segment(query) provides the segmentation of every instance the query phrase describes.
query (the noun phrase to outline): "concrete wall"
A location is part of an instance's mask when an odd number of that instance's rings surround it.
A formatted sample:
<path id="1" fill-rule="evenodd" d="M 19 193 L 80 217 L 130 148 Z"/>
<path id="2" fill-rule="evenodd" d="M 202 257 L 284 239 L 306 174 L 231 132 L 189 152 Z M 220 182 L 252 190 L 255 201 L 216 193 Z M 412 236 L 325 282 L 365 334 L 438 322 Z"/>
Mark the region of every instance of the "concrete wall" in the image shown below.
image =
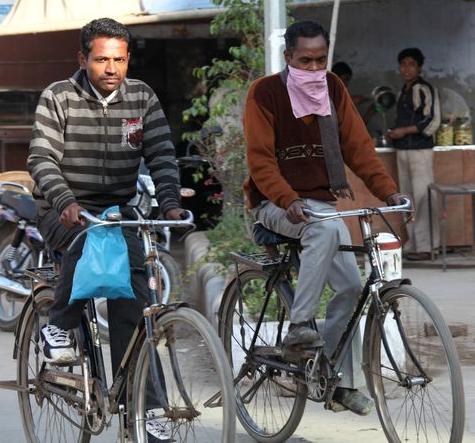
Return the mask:
<path id="1" fill-rule="evenodd" d="M 353 94 L 369 94 L 374 87 L 381 84 L 390 86 L 397 90 L 402 86 L 398 71 L 397 54 L 402 48 L 417 46 L 422 50 L 426 57 L 423 75 L 436 86 L 452 88 L 464 97 L 471 109 L 472 116 L 475 116 L 475 3 L 463 0 L 373 0 L 371 1 L 341 4 L 334 61 L 345 61 L 352 66 L 354 73 L 350 89 Z M 292 14 L 298 19 L 313 19 L 330 29 L 331 6 L 297 8 Z"/>

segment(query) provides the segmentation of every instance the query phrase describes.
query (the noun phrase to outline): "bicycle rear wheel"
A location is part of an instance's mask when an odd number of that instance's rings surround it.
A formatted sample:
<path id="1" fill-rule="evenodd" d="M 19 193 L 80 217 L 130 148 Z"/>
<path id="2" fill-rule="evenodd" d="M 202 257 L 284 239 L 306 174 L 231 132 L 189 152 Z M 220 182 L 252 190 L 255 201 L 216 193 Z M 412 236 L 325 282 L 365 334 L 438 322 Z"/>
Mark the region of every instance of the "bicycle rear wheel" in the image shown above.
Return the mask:
<path id="1" fill-rule="evenodd" d="M 399 379 L 382 341 L 382 333 L 373 310 L 369 314 L 365 337 L 365 355 L 369 364 L 367 371 L 368 386 L 374 397 L 379 417 L 386 436 L 390 442 L 458 443 L 462 441 L 464 426 L 464 394 L 461 370 L 454 342 L 445 321 L 432 301 L 420 291 L 407 285 L 387 291 L 382 298 L 384 310 L 382 322 L 392 357 L 402 375 Z"/>
<path id="2" fill-rule="evenodd" d="M 134 441 L 147 442 L 147 415 L 151 409 L 162 426 L 171 433 L 172 441 L 192 443 L 234 442 L 235 434 L 235 406 L 231 372 L 221 342 L 212 327 L 202 315 L 190 308 L 180 307 L 165 313 L 158 318 L 154 330 L 154 350 L 163 372 L 169 408 L 167 412 L 153 394 L 150 358 L 150 344 L 144 340 L 134 367 L 129 368 L 128 392 L 129 408 L 129 427 L 133 428 Z"/>
<path id="3" fill-rule="evenodd" d="M 43 362 L 40 340 L 40 331 L 42 326 L 47 323 L 49 309 L 54 300 L 54 294 L 52 288 L 45 288 L 35 295 L 35 304 L 30 304 L 23 320 L 19 342 L 18 367 L 17 372 L 18 384 L 25 389 L 18 393 L 20 412 L 26 437 L 28 442 L 49 443 L 86 443 L 90 441 L 91 434 L 86 431 L 86 424 L 85 415 L 80 412 L 78 406 L 83 398 L 82 392 L 72 387 L 58 387 L 50 379 L 46 380 L 44 376 L 46 370 L 50 369 L 78 375 L 82 375 L 82 370 L 80 366 L 71 366 L 53 367 Z"/>
<path id="4" fill-rule="evenodd" d="M 282 442 L 292 435 L 299 424 L 304 411 L 307 395 L 307 388 L 303 381 L 289 375 L 285 370 L 277 369 L 257 360 L 264 358 L 270 359 L 277 363 L 288 364 L 280 358 L 281 341 L 287 332 L 289 321 L 289 306 L 279 286 L 273 288 L 253 350 L 250 346 L 255 332 L 258 318 L 264 308 L 266 284 L 269 275 L 264 271 L 248 270 L 240 273 L 239 282 L 235 279 L 225 292 L 222 303 L 223 308 L 220 320 L 221 328 L 221 336 L 233 370 L 237 403 L 238 418 L 248 433 L 259 442 Z"/>

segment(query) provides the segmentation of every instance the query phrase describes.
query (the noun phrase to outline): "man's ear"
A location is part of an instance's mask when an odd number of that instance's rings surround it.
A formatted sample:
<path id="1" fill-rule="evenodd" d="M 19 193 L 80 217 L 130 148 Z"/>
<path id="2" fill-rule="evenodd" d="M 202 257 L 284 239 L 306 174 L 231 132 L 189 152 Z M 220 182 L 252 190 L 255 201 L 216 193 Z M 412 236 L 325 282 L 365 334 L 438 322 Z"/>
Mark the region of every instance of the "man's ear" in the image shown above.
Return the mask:
<path id="1" fill-rule="evenodd" d="M 86 69 L 87 65 L 87 58 L 83 53 L 82 51 L 78 51 L 77 58 L 78 56 L 78 62 L 81 69 Z"/>
<path id="2" fill-rule="evenodd" d="M 284 51 L 284 58 L 287 65 L 291 64 L 290 63 L 291 57 L 291 53 L 286 48 Z"/>

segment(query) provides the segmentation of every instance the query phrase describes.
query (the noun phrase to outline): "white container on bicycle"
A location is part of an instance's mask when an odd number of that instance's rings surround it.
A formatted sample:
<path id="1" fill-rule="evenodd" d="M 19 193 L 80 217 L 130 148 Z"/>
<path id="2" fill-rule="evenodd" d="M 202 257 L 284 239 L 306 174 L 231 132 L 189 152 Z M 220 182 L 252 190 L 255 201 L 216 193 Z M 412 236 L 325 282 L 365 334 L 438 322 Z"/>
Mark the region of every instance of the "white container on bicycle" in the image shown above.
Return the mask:
<path id="1" fill-rule="evenodd" d="M 377 252 L 383 273 L 383 279 L 389 281 L 402 278 L 402 249 L 400 240 L 391 233 L 382 232 L 377 234 L 374 240 L 377 248 Z M 368 277 L 371 272 L 371 269 L 368 258 L 365 259 L 365 272 Z"/>

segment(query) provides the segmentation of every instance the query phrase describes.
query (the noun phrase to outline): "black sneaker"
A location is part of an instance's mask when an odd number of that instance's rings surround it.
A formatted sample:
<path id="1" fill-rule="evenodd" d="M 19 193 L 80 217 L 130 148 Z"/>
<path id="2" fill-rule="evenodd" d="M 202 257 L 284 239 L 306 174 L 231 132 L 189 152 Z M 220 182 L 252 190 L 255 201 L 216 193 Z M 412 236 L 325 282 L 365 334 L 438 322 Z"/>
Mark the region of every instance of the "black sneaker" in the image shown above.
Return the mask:
<path id="1" fill-rule="evenodd" d="M 347 409 L 359 415 L 367 415 L 371 412 L 373 405 L 373 401 L 358 390 L 354 389 L 347 388 L 337 387 L 334 394 L 333 399 L 336 402 L 340 404 Z"/>
<path id="2" fill-rule="evenodd" d="M 293 347 L 303 345 L 313 346 L 317 346 L 321 339 L 319 333 L 310 327 L 308 322 L 301 322 L 303 323 L 290 324 L 288 332 L 286 336 L 283 341 L 283 347 Z"/>
<path id="3" fill-rule="evenodd" d="M 41 339 L 43 343 L 43 347 L 44 361 L 55 364 L 61 364 L 73 362 L 76 358 L 74 346 L 73 342 L 68 331 L 59 328 L 53 325 L 45 325 L 41 330 Z"/>

